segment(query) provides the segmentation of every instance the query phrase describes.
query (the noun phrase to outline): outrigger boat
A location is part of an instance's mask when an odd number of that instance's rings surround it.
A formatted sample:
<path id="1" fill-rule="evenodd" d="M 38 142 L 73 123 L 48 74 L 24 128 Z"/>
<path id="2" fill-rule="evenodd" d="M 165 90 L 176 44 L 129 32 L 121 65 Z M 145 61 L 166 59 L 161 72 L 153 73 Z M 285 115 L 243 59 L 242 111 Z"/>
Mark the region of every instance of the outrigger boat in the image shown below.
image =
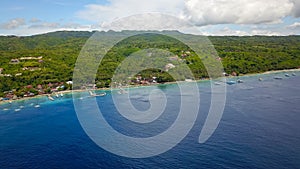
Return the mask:
<path id="1" fill-rule="evenodd" d="M 237 82 L 230 80 L 232 81 L 229 81 L 225 82 L 229 85 L 237 84 L 235 83 Z"/>
<path id="2" fill-rule="evenodd" d="M 278 80 L 282 80 L 283 78 L 279 76 L 275 76 L 274 79 Z"/>
<path id="3" fill-rule="evenodd" d="M 48 99 L 52 101 L 54 101 L 54 98 L 50 95 L 48 95 Z"/>
<path id="4" fill-rule="evenodd" d="M 91 91 L 89 91 L 90 96 L 93 97 L 101 96 L 105 96 L 107 94 L 105 92 L 100 94 L 96 94 Z"/>

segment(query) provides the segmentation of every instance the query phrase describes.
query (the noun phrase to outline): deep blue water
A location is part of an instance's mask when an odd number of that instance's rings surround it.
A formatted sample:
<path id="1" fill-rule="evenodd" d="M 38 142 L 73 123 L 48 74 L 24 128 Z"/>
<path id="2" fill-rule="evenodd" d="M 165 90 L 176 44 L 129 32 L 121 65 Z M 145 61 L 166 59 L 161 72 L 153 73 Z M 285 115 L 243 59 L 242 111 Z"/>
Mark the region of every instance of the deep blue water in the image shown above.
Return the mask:
<path id="1" fill-rule="evenodd" d="M 198 83 L 201 95 L 200 112 L 194 126 L 187 136 L 176 146 L 171 150 L 157 156 L 143 159 L 135 159 L 117 156 L 100 148 L 89 138 L 80 125 L 75 112 L 71 95 L 66 95 L 61 99 L 52 102 L 42 98 L 16 102 L 0 105 L 0 168 L 97 168 L 300 168 L 300 73 L 296 72 L 297 76 L 285 77 L 283 73 L 242 77 L 244 83 L 227 86 L 227 97 L 225 109 L 222 119 L 217 129 L 207 142 L 199 144 L 198 139 L 210 105 L 210 83 L 206 82 Z M 136 94 L 131 103 L 141 110 L 146 110 L 149 106 L 147 98 L 140 93 L 157 87 L 169 95 L 167 110 L 161 117 L 152 123 L 151 127 L 146 127 L 130 122 L 118 114 L 113 105 L 110 91 L 106 97 L 98 97 L 97 101 L 105 118 L 116 130 L 129 136 L 138 137 L 149 137 L 162 132 L 173 123 L 177 115 L 174 110 L 178 109 L 180 100 L 176 96 L 177 85 L 164 85 L 144 88 L 130 89 Z M 276 75 L 283 76 L 282 80 L 272 79 Z M 257 77 L 263 77 L 263 81 L 259 82 Z M 40 104 L 40 108 L 35 108 L 34 104 Z M 20 107 L 21 111 L 14 111 Z"/>

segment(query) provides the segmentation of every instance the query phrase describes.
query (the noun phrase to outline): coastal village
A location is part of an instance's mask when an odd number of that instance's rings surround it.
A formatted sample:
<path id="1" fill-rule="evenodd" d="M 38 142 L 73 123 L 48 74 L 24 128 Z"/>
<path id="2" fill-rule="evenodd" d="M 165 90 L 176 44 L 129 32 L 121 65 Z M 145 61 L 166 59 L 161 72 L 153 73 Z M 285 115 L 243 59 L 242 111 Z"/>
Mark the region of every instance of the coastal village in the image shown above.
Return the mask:
<path id="1" fill-rule="evenodd" d="M 63 91 L 71 91 L 72 89 L 73 82 L 71 81 L 42 84 L 33 85 L 31 84 L 25 86 L 20 90 L 13 89 L 9 91 L 5 91 L 3 97 L 0 97 L 0 102 L 3 101 L 17 100 L 19 99 L 32 97 L 40 95 L 47 95 L 50 100 L 54 100 L 51 95 L 56 95 L 57 97 L 59 93 L 63 97 Z M 108 84 L 115 88 L 119 88 L 121 92 L 125 90 L 121 88 L 129 85 L 132 86 L 140 86 L 138 85 L 144 86 L 156 84 L 160 83 L 156 76 L 148 77 L 144 77 L 140 74 L 138 74 L 134 77 L 130 77 L 128 81 L 124 84 L 115 82 L 114 84 Z M 172 69 L 176 68 L 175 62 L 185 62 L 185 58 L 189 56 L 192 53 L 189 51 L 181 51 L 181 56 L 175 55 L 168 58 L 170 62 L 165 65 L 164 70 L 167 72 Z M 17 65 L 29 61 L 33 61 L 39 64 L 44 63 L 43 56 L 34 57 L 30 56 L 26 57 L 15 58 L 10 60 L 9 64 L 13 65 Z M 24 71 L 38 71 L 42 68 L 38 66 L 26 66 L 21 68 L 19 73 L 13 74 L 5 74 L 5 69 L 0 67 L 0 77 L 13 77 L 22 76 Z M 92 90 L 103 89 L 103 87 L 98 87 L 97 84 L 86 84 L 80 87 L 80 90 Z M 235 72 L 228 73 L 224 72 L 222 76 L 231 77 L 237 77 L 240 75 Z M 243 81 L 238 78 L 236 81 L 227 81 L 226 84 L 231 85 L 237 83 L 243 83 Z M 193 81 L 193 79 L 185 79 L 186 82 Z M 215 85 L 220 85 L 220 82 L 215 82 Z M 274 77 L 274 79 L 283 79 L 278 77 Z M 220 58 L 216 58 L 220 61 L 223 60 Z M 289 77 L 289 73 L 284 76 Z M 260 77 L 258 81 L 263 81 Z M 294 72 L 291 76 L 295 76 Z M 93 94 L 91 95 L 98 96 Z"/>
<path id="2" fill-rule="evenodd" d="M 37 84 L 29 84 L 24 86 L 17 89 L 13 89 L 4 92 L 0 98 L 0 102 L 3 101 L 17 100 L 19 99 L 32 97 L 40 95 L 47 95 L 50 100 L 53 100 L 51 95 L 56 95 L 56 97 L 59 93 L 62 97 L 63 90 L 67 92 L 72 90 L 73 83 L 71 78 L 67 81 L 52 82 Z M 7 64 L 11 66 L 19 67 L 14 74 L 6 73 L 5 68 L 0 68 L 0 78 L 11 78 L 15 77 L 22 76 L 26 73 L 40 71 L 43 69 L 43 64 L 48 61 L 45 57 L 41 56 L 21 56 L 23 57 L 15 58 L 11 59 Z M 100 84 L 96 82 L 96 84 L 86 84 L 78 88 L 80 90 L 94 90 L 112 87 L 113 88 L 120 88 L 120 92 L 123 87 L 136 86 L 144 86 L 156 84 L 165 83 L 158 77 L 154 75 L 145 77 L 141 74 L 138 74 L 133 77 L 128 77 L 128 81 L 121 82 L 117 82 L 105 84 Z M 190 51 L 181 51 L 179 55 L 175 55 L 167 57 L 168 61 L 163 68 L 165 72 L 167 72 L 172 69 L 175 69 L 178 63 L 187 63 L 187 58 L 192 55 Z M 229 73 L 225 72 L 224 71 L 223 76 L 228 77 L 237 77 L 236 80 L 230 80 L 226 82 L 229 86 L 236 83 L 243 83 L 243 81 L 239 78 L 239 74 L 234 71 Z M 222 58 L 218 57 L 215 59 L 218 61 L 222 61 Z M 184 81 L 192 81 L 196 79 L 189 79 L 189 78 Z M 220 85 L 220 82 L 215 82 L 215 85 Z M 260 77 L 258 81 L 263 81 Z M 290 74 L 286 74 L 287 78 Z M 274 79 L 282 79 L 277 77 Z M 293 76 L 296 74 L 292 74 Z"/>
<path id="3" fill-rule="evenodd" d="M 12 100 L 16 100 L 21 98 L 32 97 L 39 95 L 51 94 L 56 93 L 60 91 L 69 90 L 72 88 L 72 81 L 69 81 L 65 82 L 58 82 L 54 83 L 42 84 L 33 85 L 31 84 L 24 86 L 21 90 L 17 91 L 16 89 L 12 89 L 11 91 L 5 91 L 4 93 L 4 97 L 0 97 L 0 101 Z M 11 59 L 9 63 L 7 64 L 13 65 L 17 65 L 21 63 L 26 63 L 30 62 L 30 63 L 34 62 L 37 63 L 36 66 L 31 66 L 28 63 L 29 66 L 25 66 L 20 69 L 18 73 L 12 74 L 6 74 L 4 68 L 0 68 L 0 77 L 13 77 L 22 76 L 25 71 L 31 71 L 29 72 L 38 71 L 42 69 L 38 66 L 44 62 L 43 57 L 44 56 L 31 57 L 33 56 L 26 56 L 28 57 L 23 57 Z"/>
<path id="4" fill-rule="evenodd" d="M 39 95 L 49 95 L 58 93 L 64 91 L 68 90 L 72 90 L 72 86 L 73 82 L 71 81 L 42 84 L 35 85 L 31 84 L 25 86 L 20 90 L 13 89 L 9 91 L 5 91 L 3 97 L 0 97 L 0 101 L 15 100 L 22 98 L 33 97 Z M 6 74 L 4 68 L 0 68 L 0 77 L 13 77 L 22 76 L 25 71 L 33 72 L 34 71 L 38 71 L 42 69 L 40 65 L 45 62 L 42 56 L 35 56 L 37 57 L 29 56 L 24 57 L 16 58 L 11 59 L 8 64 L 13 65 L 18 65 L 22 63 L 22 65 L 31 65 L 29 66 L 25 66 L 20 69 L 18 73 L 12 74 Z M 154 77 L 144 77 L 140 74 L 137 74 L 134 78 L 130 78 L 130 79 L 127 83 L 131 85 L 148 85 L 157 84 L 157 77 L 153 76 Z M 189 51 L 181 51 L 181 56 L 176 55 L 168 58 L 170 62 L 165 65 L 164 70 L 166 72 L 177 67 L 171 62 L 184 62 L 186 57 L 187 57 L 192 53 Z M 92 89 L 90 90 L 102 89 L 99 87 L 95 84 L 86 84 L 85 86 L 81 86 L 81 89 Z M 120 88 L 123 86 L 120 84 L 115 84 L 115 87 Z M 33 64 L 24 64 L 26 63 L 35 63 Z"/>

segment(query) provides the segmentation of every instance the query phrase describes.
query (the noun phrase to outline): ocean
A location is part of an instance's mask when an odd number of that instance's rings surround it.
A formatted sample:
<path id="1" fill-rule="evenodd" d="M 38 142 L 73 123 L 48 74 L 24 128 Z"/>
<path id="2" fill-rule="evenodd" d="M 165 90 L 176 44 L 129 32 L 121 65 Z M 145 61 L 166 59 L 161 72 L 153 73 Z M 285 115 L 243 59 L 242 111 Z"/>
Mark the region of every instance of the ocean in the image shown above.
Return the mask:
<path id="1" fill-rule="evenodd" d="M 247 76 L 240 77 L 244 83 L 239 83 L 227 86 L 226 104 L 222 118 L 216 130 L 206 142 L 200 144 L 198 140 L 210 106 L 211 94 L 210 90 L 211 84 L 207 81 L 197 82 L 200 94 L 199 112 L 191 129 L 179 143 L 169 150 L 160 154 L 146 158 L 130 158 L 117 155 L 98 145 L 91 139 L 82 127 L 75 111 L 73 98 L 71 94 L 66 94 L 61 98 L 55 98 L 55 101 L 49 101 L 46 97 L 29 99 L 0 105 L 0 169 L 19 168 L 41 168 L 45 169 L 64 168 L 162 168 L 170 169 L 177 168 L 263 168 L 300 168 L 300 72 L 295 72 L 296 76 L 285 77 L 285 72 L 268 74 Z M 165 110 L 157 119 L 150 123 L 135 123 L 121 116 L 114 105 L 113 92 L 107 91 L 107 96 L 95 98 L 104 118 L 116 131 L 122 133 L 128 137 L 141 138 L 152 137 L 167 130 L 175 122 L 180 106 L 180 95 L 176 84 L 170 84 L 147 87 L 133 88 L 128 91 L 134 93 L 131 99 L 132 105 L 140 111 L 146 111 L 151 105 L 149 97 L 145 94 L 154 89 L 162 91 L 168 100 Z M 125 142 L 113 142 L 109 135 L 99 133 L 102 140 L 110 140 L 117 147 L 127 146 Z M 86 101 L 93 98 L 84 97 L 79 93 L 74 95 L 75 99 Z M 273 76 L 281 76 L 282 80 L 275 80 Z M 261 77 L 262 81 L 257 80 Z"/>

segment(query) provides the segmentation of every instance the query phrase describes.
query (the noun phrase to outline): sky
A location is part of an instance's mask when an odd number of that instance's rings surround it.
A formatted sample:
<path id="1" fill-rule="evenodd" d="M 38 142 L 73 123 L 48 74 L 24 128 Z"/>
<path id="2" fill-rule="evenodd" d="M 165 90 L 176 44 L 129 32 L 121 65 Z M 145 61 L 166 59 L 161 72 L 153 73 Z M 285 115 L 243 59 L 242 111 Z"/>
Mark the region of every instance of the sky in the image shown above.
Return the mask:
<path id="1" fill-rule="evenodd" d="M 170 15 L 190 23 L 200 31 L 203 35 L 235 35 L 239 36 L 250 35 L 300 35 L 300 0 L 147 0 L 86 0 L 82 1 L 66 0 L 1 0 L 0 5 L 0 35 L 10 35 L 25 36 L 61 30 L 76 30 L 80 31 L 103 30 L 108 29 L 104 25 L 129 16 L 150 13 L 156 13 Z M 128 20 L 128 25 L 133 25 L 134 21 Z M 149 24 L 149 20 L 145 20 L 145 25 Z"/>

